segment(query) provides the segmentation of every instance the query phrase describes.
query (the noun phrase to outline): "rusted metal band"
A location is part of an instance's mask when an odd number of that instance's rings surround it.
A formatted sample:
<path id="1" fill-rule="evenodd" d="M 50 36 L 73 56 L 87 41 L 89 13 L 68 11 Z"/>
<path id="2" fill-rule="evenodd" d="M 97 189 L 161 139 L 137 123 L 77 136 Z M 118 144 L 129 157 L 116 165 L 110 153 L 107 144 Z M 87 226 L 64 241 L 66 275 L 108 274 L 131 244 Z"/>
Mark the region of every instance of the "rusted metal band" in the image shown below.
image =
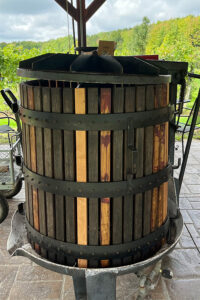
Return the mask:
<path id="1" fill-rule="evenodd" d="M 29 125 L 37 127 L 54 129 L 65 130 L 82 130 L 86 131 L 93 130 L 99 131 L 112 130 L 121 130 L 146 127 L 164 123 L 169 121 L 173 119 L 174 113 L 174 106 L 170 105 L 169 106 L 150 111 L 130 113 L 106 114 L 91 114 L 85 115 L 73 114 L 69 114 L 46 112 L 35 111 L 21 107 L 20 110 L 20 114 L 22 122 Z"/>
<path id="2" fill-rule="evenodd" d="M 102 259 L 121 258 L 125 257 L 130 256 L 139 251 L 144 252 L 156 245 L 160 241 L 167 236 L 169 229 L 170 221 L 168 217 L 164 224 L 153 232 L 142 238 L 134 241 L 122 244 L 113 245 L 105 246 L 99 246 L 81 245 L 59 241 L 41 234 L 37 231 L 30 225 L 26 218 L 26 226 L 28 234 L 29 239 L 33 242 L 37 243 L 40 247 L 49 251 L 59 254 L 63 254 L 67 256 L 71 256 L 75 258 L 92 259 Z"/>
<path id="3" fill-rule="evenodd" d="M 113 197 L 117 197 L 134 194 L 142 193 L 153 188 L 158 187 L 163 183 L 168 181 L 172 171 L 171 165 L 168 165 L 167 167 L 156 173 L 139 178 L 135 179 L 131 179 L 127 181 L 109 182 L 96 182 L 98 183 L 90 182 L 81 182 L 67 181 L 59 180 L 44 176 L 38 174 L 33 172 L 25 166 L 23 168 L 25 180 L 37 188 L 53 194 L 56 194 L 74 197 L 84 197 L 88 198 L 92 197 L 99 198 Z"/>

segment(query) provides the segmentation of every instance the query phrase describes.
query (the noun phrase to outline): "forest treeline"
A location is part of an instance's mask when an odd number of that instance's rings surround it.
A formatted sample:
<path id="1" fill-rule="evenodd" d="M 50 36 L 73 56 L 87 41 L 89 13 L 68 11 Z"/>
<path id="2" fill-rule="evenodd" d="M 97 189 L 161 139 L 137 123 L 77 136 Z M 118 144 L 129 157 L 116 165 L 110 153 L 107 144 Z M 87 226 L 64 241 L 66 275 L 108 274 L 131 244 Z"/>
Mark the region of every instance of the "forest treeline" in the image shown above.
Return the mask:
<path id="1" fill-rule="evenodd" d="M 114 55 L 130 55 L 153 54 L 158 54 L 160 59 L 176 61 L 187 61 L 189 64 L 189 71 L 192 72 L 200 73 L 200 16 L 195 17 L 191 15 L 183 18 L 171 19 L 167 21 L 160 21 L 154 24 L 151 24 L 148 18 L 144 17 L 141 24 L 134 27 L 108 32 L 103 32 L 93 35 L 87 37 L 88 46 L 97 46 L 99 40 L 113 40 L 118 44 Z M 32 57 L 46 53 L 74 53 L 73 41 L 72 36 L 70 36 L 44 42 L 22 41 L 24 42 L 0 43 L 0 88 L 7 87 L 7 86 L 14 87 L 21 79 L 16 74 L 16 70 L 20 61 Z M 197 82 L 191 83 L 189 81 L 188 97 L 194 98 L 196 94 Z"/>

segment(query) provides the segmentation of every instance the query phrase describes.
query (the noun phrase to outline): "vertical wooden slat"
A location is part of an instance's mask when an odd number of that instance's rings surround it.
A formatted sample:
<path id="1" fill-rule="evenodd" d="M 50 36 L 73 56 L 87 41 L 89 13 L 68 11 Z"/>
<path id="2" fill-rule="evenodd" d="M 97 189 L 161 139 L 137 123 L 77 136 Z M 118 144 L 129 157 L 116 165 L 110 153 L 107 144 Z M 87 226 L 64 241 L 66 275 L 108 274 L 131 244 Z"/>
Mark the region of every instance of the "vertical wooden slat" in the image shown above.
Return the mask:
<path id="1" fill-rule="evenodd" d="M 154 173 L 158 172 L 159 168 L 159 164 L 160 146 L 160 125 L 155 125 L 154 128 L 154 140 L 153 159 L 153 173 Z M 151 231 L 153 231 L 155 230 L 157 226 L 158 208 L 158 192 L 159 192 L 158 188 L 154 188 L 153 190 L 152 199 L 151 219 Z M 155 109 L 159 108 L 160 104 L 161 94 L 162 92 L 161 87 L 159 84 L 155 89 L 155 94 L 154 107 Z"/>
<path id="2" fill-rule="evenodd" d="M 75 179 L 75 141 L 74 132 L 65 130 L 64 133 L 64 160 L 65 180 L 74 181 Z M 72 243 L 76 243 L 76 211 L 75 198 L 67 196 L 65 197 L 66 217 L 66 241 Z M 66 113 L 74 113 L 74 96 L 73 94 L 74 90 L 69 88 L 64 88 L 63 91 L 63 112 Z M 75 260 L 73 258 L 67 257 L 67 264 L 68 264 L 72 266 L 75 264 Z"/>
<path id="3" fill-rule="evenodd" d="M 168 142 L 169 134 L 169 124 L 167 121 L 165 124 L 165 134 L 164 132 L 165 138 L 165 143 L 164 141 L 165 147 L 164 165 L 165 168 L 167 166 L 168 162 L 168 150 L 169 140 Z M 168 204 L 168 182 L 164 183 L 164 191 L 163 208 L 163 219 L 162 221 L 164 222 L 167 216 Z M 165 85 L 163 85 L 163 93 L 164 101 L 163 105 L 166 106 L 169 104 L 169 84 Z"/>
<path id="4" fill-rule="evenodd" d="M 35 127 L 36 141 L 36 157 L 37 173 L 40 175 L 44 175 L 44 154 L 43 133 L 43 129 L 39 127 Z M 38 193 L 39 211 L 39 216 L 40 232 L 44 235 L 48 234 L 47 233 L 46 226 L 46 209 L 45 196 L 45 192 L 42 190 L 38 189 Z M 42 103 L 41 92 L 41 88 L 37 86 L 38 87 L 34 87 L 34 100 L 35 110 L 38 111 L 42 111 Z M 43 257 L 47 257 L 47 253 L 45 249 L 41 249 L 41 253 Z"/>
<path id="5" fill-rule="evenodd" d="M 30 132 L 29 128 L 30 126 L 25 124 L 24 126 L 25 128 L 26 146 L 26 165 L 29 169 L 31 168 L 30 149 Z M 29 210 L 29 216 L 28 216 L 30 224 L 33 226 L 33 210 L 32 195 L 32 191 L 31 187 L 27 182 L 26 184 L 27 198 L 28 208 L 29 206 L 28 212 Z M 23 89 L 24 95 L 24 107 L 27 108 L 28 108 L 28 98 L 27 85 L 24 85 Z"/>
<path id="6" fill-rule="evenodd" d="M 30 126 L 30 142 L 31 148 L 30 146 L 31 166 L 31 170 L 36 173 L 37 172 L 36 163 L 36 143 L 35 128 L 34 126 Z M 38 231 L 40 230 L 39 217 L 39 210 L 38 197 L 37 188 L 36 190 L 33 186 L 32 188 L 32 192 L 33 210 L 33 222 L 34 228 Z M 33 87 L 31 86 L 29 87 L 28 88 L 28 108 L 32 110 L 34 110 L 34 98 Z M 35 249 L 36 251 L 40 251 L 40 248 L 38 244 L 35 244 Z"/>
<path id="7" fill-rule="evenodd" d="M 142 237 L 143 225 L 143 194 L 141 193 L 135 195 L 134 216 L 134 239 L 136 240 Z M 136 131 L 136 141 L 137 157 L 136 174 L 136 178 L 142 177 L 143 175 L 144 155 L 144 128 L 137 128 Z M 145 87 L 143 86 L 138 86 L 136 89 L 136 110 L 137 112 L 146 110 L 145 109 Z"/>
<path id="8" fill-rule="evenodd" d="M 123 231 L 124 229 L 123 235 L 123 239 L 124 243 L 129 242 L 133 240 L 133 213 L 134 209 L 133 207 L 134 199 L 134 195 L 129 195 L 125 197 L 124 198 L 124 204 Z M 124 180 L 128 180 L 129 175 L 130 176 L 132 177 L 135 172 L 134 167 L 134 161 L 133 152 L 128 146 L 128 133 L 129 132 L 125 131 L 124 146 Z M 126 87 L 125 90 L 125 113 L 134 112 L 135 112 L 135 100 L 136 102 L 135 95 L 135 87 Z M 131 143 L 134 148 L 135 143 L 134 136 L 134 128 L 129 134 L 129 140 L 131 137 Z M 124 265 L 125 264 L 130 264 L 132 261 L 132 257 L 128 257 L 123 260 Z"/>
<path id="9" fill-rule="evenodd" d="M 98 142 L 98 131 L 89 131 L 88 134 L 88 178 L 89 182 L 98 182 L 99 178 L 98 179 L 99 171 L 99 165 Z M 88 239 L 89 245 L 99 245 L 99 205 L 98 198 L 89 198 L 88 202 L 89 208 L 89 235 Z M 98 88 L 88 88 L 88 114 L 98 114 Z M 89 267 L 98 267 L 98 261 L 93 259 L 89 260 Z"/>
<path id="10" fill-rule="evenodd" d="M 113 181 L 119 181 L 123 180 L 123 130 L 114 130 L 112 138 L 112 157 L 113 161 L 112 165 L 113 169 Z M 112 244 L 122 244 L 122 238 L 123 226 L 122 222 L 123 218 L 123 199 L 124 198 L 120 197 L 113 198 L 112 213 Z M 122 113 L 124 109 L 124 88 L 114 87 L 113 104 L 112 102 L 113 109 L 113 113 Z M 112 262 L 113 266 L 117 266 L 121 265 L 121 259 L 114 259 Z"/>
<path id="11" fill-rule="evenodd" d="M 144 153 L 144 175 L 146 176 L 152 174 L 153 158 L 153 126 L 150 126 L 145 128 Z M 151 229 L 151 207 L 152 191 L 150 190 L 145 192 L 144 197 L 144 210 L 143 231 L 143 236 L 144 236 L 150 233 Z M 153 110 L 154 108 L 154 86 L 147 86 L 146 91 L 146 110 Z"/>
<path id="12" fill-rule="evenodd" d="M 22 121 L 22 143 L 23 159 L 25 166 L 27 166 L 26 151 L 27 151 L 26 142 L 26 123 L 25 125 Z M 26 208 L 26 215 L 28 221 L 29 219 L 29 207 L 28 190 L 28 185 L 25 181 L 25 190 Z M 24 84 L 21 83 L 20 86 L 20 94 L 21 106 L 24 107 L 25 107 L 25 96 L 26 96 L 24 91 L 25 87 Z M 27 100 L 26 103 L 27 105 Z"/>
<path id="13" fill-rule="evenodd" d="M 76 180 L 79 182 L 87 182 L 87 158 L 86 131 L 76 131 Z M 87 218 L 87 198 L 77 197 L 77 243 L 83 245 L 87 245 L 88 241 L 87 230 L 88 223 Z M 85 88 L 76 88 L 75 91 L 75 114 L 86 114 L 86 92 Z M 79 267 L 87 267 L 87 260 L 79 259 L 78 264 Z"/>
<path id="14" fill-rule="evenodd" d="M 52 136 L 52 130 L 48 128 L 44 128 L 44 170 L 45 176 L 47 176 L 52 178 L 53 176 L 53 157 Z M 50 237 L 55 238 L 55 224 L 54 207 L 55 207 L 53 194 L 47 192 L 45 193 L 46 201 L 47 223 L 47 235 Z M 46 112 L 51 112 L 51 91 L 49 87 L 43 87 L 42 89 L 43 103 L 43 111 Z M 54 261 L 55 257 L 53 253 L 48 253 L 48 258 L 53 261 Z M 51 121 L 50 119 L 49 122 Z"/>
<path id="15" fill-rule="evenodd" d="M 54 129 L 53 132 L 53 152 L 54 174 L 54 178 L 56 179 L 63 180 L 64 176 L 63 171 L 63 131 Z M 60 195 L 55 195 L 55 212 L 56 234 L 56 239 L 64 242 L 65 240 L 65 217 L 64 210 L 65 212 L 64 200 L 64 196 Z M 62 104 L 63 106 L 62 99 L 62 92 L 61 88 L 52 88 L 51 90 L 52 108 L 52 112 L 58 113 L 62 113 Z M 57 257 L 57 261 L 64 264 L 64 256 L 59 255 L 61 256 Z"/>
<path id="16" fill-rule="evenodd" d="M 111 139 L 111 135 L 110 131 L 101 131 L 100 136 L 100 168 L 101 182 L 109 182 L 110 180 L 110 161 L 111 147 L 110 143 Z M 110 198 L 101 198 L 101 202 L 100 231 L 100 237 L 101 245 L 109 245 L 110 243 Z M 109 88 L 101 88 L 100 101 L 101 110 L 101 114 L 104 114 L 111 113 L 111 89 Z M 102 260 L 101 263 L 102 267 L 106 267 L 110 264 L 108 260 Z"/>

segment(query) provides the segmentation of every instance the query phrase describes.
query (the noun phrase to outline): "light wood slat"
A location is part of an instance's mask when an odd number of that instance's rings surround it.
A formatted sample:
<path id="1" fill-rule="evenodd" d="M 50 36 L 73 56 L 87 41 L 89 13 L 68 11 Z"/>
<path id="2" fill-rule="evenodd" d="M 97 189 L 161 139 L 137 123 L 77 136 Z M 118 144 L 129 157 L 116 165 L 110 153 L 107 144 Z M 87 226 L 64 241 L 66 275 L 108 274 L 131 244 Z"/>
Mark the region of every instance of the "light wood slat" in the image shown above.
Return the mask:
<path id="1" fill-rule="evenodd" d="M 135 195 L 134 212 L 134 239 L 136 240 L 142 237 L 143 221 L 143 194 L 141 193 Z M 136 178 L 143 177 L 144 156 L 144 128 L 139 128 L 137 129 L 136 130 L 136 141 L 137 157 L 136 174 Z M 136 89 L 136 112 L 143 111 L 145 110 L 145 86 L 138 86 Z"/>
<path id="2" fill-rule="evenodd" d="M 153 126 L 150 126 L 145 128 L 144 147 L 144 175 L 146 176 L 152 174 L 153 160 Z M 144 210 L 143 231 L 143 236 L 144 236 L 150 233 L 151 229 L 151 209 L 152 191 L 150 190 L 144 193 Z M 146 110 L 153 110 L 154 108 L 154 86 L 153 86 L 148 85 L 146 89 L 146 101 L 145 99 L 146 105 Z"/>
<path id="3" fill-rule="evenodd" d="M 76 131 L 76 180 L 79 182 L 87 182 L 87 158 L 86 131 Z M 77 197 L 77 243 L 83 245 L 87 245 L 88 241 L 87 230 L 88 223 L 87 208 L 87 198 Z M 75 114 L 86 114 L 86 92 L 85 88 L 75 88 Z M 82 259 L 78 259 L 78 267 L 87 267 L 87 260 Z"/>
<path id="4" fill-rule="evenodd" d="M 129 195 L 125 197 L 124 198 L 124 203 L 123 232 L 123 239 L 124 243 L 129 242 L 133 240 L 133 214 L 134 210 L 133 206 L 134 200 L 135 199 L 134 195 Z M 131 176 L 134 178 L 135 170 L 134 162 L 135 162 L 132 150 L 128 148 L 128 133 L 126 129 L 125 133 L 124 144 L 124 180 L 128 180 L 128 177 Z M 126 87 L 125 90 L 125 112 L 127 113 L 131 112 L 135 112 L 135 108 L 136 102 L 135 95 L 136 91 L 135 87 Z M 134 128 L 129 135 L 129 140 L 131 137 L 131 142 L 133 147 L 135 146 L 135 142 L 134 137 L 135 137 Z M 132 261 L 132 257 L 128 257 L 123 260 L 124 265 L 125 264 L 130 264 Z"/>
<path id="5" fill-rule="evenodd" d="M 52 135 L 52 130 L 47 128 L 44 128 L 44 170 L 45 176 L 47 176 L 53 178 L 53 156 Z M 45 195 L 46 200 L 47 224 L 47 235 L 50 237 L 55 238 L 55 213 L 54 209 L 55 205 L 53 194 L 46 192 Z M 42 89 L 43 107 L 43 111 L 46 112 L 51 112 L 51 89 L 48 87 L 43 87 Z M 48 258 L 53 261 L 55 260 L 55 255 L 49 251 L 48 252 Z"/>
<path id="6" fill-rule="evenodd" d="M 123 180 L 123 145 L 123 130 L 114 130 L 112 137 L 112 159 L 113 177 L 113 181 L 119 181 Z M 123 217 L 123 197 L 117 197 L 113 199 L 112 212 L 112 244 L 122 244 L 123 223 L 122 225 Z M 124 110 L 124 88 L 118 87 L 114 87 L 113 94 L 113 101 L 112 105 L 113 109 L 113 113 L 122 113 Z M 121 259 L 115 259 L 111 261 L 113 266 L 121 266 Z"/>
<path id="7" fill-rule="evenodd" d="M 110 159 L 111 149 L 111 135 L 110 131 L 101 131 L 100 136 L 100 166 L 101 182 L 109 182 L 110 180 L 110 174 L 111 162 L 110 164 L 111 158 Z M 110 243 L 110 198 L 101 198 L 101 205 L 100 228 L 100 237 L 101 245 L 109 245 Z M 100 100 L 101 114 L 106 114 L 111 113 L 111 89 L 109 88 L 101 88 L 100 93 Z M 109 261 L 107 260 L 102 260 L 101 263 L 101 267 L 105 267 L 109 266 Z"/>
<path id="8" fill-rule="evenodd" d="M 158 172 L 159 168 L 160 145 L 160 125 L 155 125 L 154 128 L 154 142 L 153 161 L 153 173 L 154 173 Z M 158 212 L 159 203 L 158 202 L 159 194 L 159 190 L 158 188 L 154 188 L 153 190 L 152 201 L 152 207 L 151 212 L 152 210 L 151 217 L 151 231 L 153 231 L 155 230 L 157 226 Z M 160 102 L 162 95 L 162 87 L 161 85 L 157 85 L 155 89 L 155 93 L 154 108 L 156 109 L 160 107 Z"/>
<path id="9" fill-rule="evenodd" d="M 88 178 L 89 182 L 98 182 L 99 178 L 99 169 L 98 138 L 99 136 L 98 131 L 89 131 L 88 134 Z M 99 198 L 88 198 L 89 212 L 89 217 L 88 222 L 89 220 L 88 228 L 89 226 L 89 245 L 99 245 Z M 87 92 L 88 96 L 88 101 L 87 105 L 88 109 L 88 114 L 98 114 L 98 88 L 88 88 Z M 98 267 L 98 261 L 93 259 L 89 260 L 89 267 Z"/>
<path id="10" fill-rule="evenodd" d="M 65 180 L 75 181 L 75 133 L 72 131 L 68 131 L 64 130 L 64 162 Z M 72 243 L 76 243 L 76 209 L 75 198 L 66 196 L 65 198 L 66 214 L 66 241 Z M 63 88 L 63 113 L 74 113 L 74 90 L 69 88 Z M 72 266 L 76 263 L 74 258 L 67 257 L 67 264 Z"/>

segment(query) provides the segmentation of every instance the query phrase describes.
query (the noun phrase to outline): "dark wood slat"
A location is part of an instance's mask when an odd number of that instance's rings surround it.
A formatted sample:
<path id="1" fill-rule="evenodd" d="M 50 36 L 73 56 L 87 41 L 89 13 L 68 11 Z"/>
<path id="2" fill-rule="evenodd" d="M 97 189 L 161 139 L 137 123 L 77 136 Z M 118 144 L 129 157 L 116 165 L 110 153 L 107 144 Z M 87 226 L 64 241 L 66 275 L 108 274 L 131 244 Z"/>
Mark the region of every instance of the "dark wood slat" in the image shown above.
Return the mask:
<path id="1" fill-rule="evenodd" d="M 23 122 L 22 124 L 22 146 L 23 156 L 24 164 L 27 165 L 26 152 L 27 151 L 26 146 L 26 126 Z M 25 188 L 26 210 L 26 215 L 28 221 L 29 219 L 29 207 L 28 190 L 28 185 L 25 181 Z M 21 83 L 20 86 L 20 103 L 23 108 L 25 104 L 24 105 L 25 100 L 24 89 L 25 88 L 24 84 Z M 27 100 L 26 101 L 27 103 Z"/>
<path id="2" fill-rule="evenodd" d="M 124 243 L 129 242 L 133 240 L 133 215 L 134 209 L 133 205 L 134 201 L 134 197 L 135 196 L 132 195 L 124 197 L 124 210 L 123 223 L 123 239 Z M 132 175 L 135 171 L 134 164 L 134 155 L 132 151 L 128 147 L 128 136 L 127 129 L 124 134 L 125 135 L 124 140 L 124 180 L 128 180 L 128 176 Z M 126 87 L 125 90 L 125 112 L 127 113 L 131 112 L 135 112 L 136 99 L 135 98 L 135 87 Z M 123 264 L 130 264 L 132 261 L 132 257 L 128 257 L 123 260 Z M 133 147 L 135 145 L 134 136 L 134 130 L 132 130 L 131 135 L 132 143 Z"/>
<path id="3" fill-rule="evenodd" d="M 72 16 L 77 22 L 79 21 L 78 16 L 78 12 L 76 8 L 68 1 L 64 0 L 55 0 L 66 12 L 67 10 L 71 17 Z"/>
<path id="4" fill-rule="evenodd" d="M 64 134 L 64 165 L 65 175 L 64 173 L 65 180 L 68 180 L 75 181 L 75 135 L 73 131 L 66 131 L 65 129 Z M 72 243 L 76 243 L 76 207 L 75 198 L 69 197 L 65 197 L 66 217 L 66 241 Z M 69 88 L 64 88 L 63 91 L 63 112 L 66 113 L 74 113 L 74 90 Z M 72 267 L 75 263 L 75 259 L 68 257 L 67 260 L 67 264 L 71 265 Z"/>
<path id="5" fill-rule="evenodd" d="M 44 170 L 45 176 L 51 177 L 52 179 L 53 175 L 53 157 L 52 136 L 52 130 L 47 128 L 44 128 Z M 54 210 L 55 206 L 53 194 L 49 193 L 45 193 L 46 201 L 47 223 L 47 235 L 50 237 L 55 238 L 55 214 L 54 216 L 55 211 Z M 43 87 L 42 89 L 43 105 L 43 111 L 47 112 L 51 112 L 51 91 L 49 87 Z M 48 253 L 48 258 L 53 261 L 55 260 L 55 255 L 52 253 Z"/>
<path id="6" fill-rule="evenodd" d="M 112 156 L 113 164 L 112 162 L 113 174 L 113 181 L 119 181 L 123 180 L 123 130 L 113 131 L 112 140 Z M 112 244 L 122 244 L 122 236 L 123 228 L 122 222 L 123 218 L 122 213 L 123 215 L 123 197 L 117 197 L 113 199 L 112 210 Z M 122 113 L 124 109 L 124 88 L 114 87 L 113 94 L 113 113 Z M 121 266 L 121 259 L 114 259 L 112 262 L 113 266 Z"/>
<path id="7" fill-rule="evenodd" d="M 57 179 L 63 180 L 64 176 L 63 163 L 63 132 L 60 130 L 53 130 L 53 152 L 54 174 L 54 178 Z M 56 229 L 56 239 L 60 240 L 61 241 L 65 241 L 65 212 L 64 197 L 61 195 L 55 195 L 55 207 Z M 52 112 L 61 113 L 62 113 L 63 109 L 62 104 L 62 92 L 61 88 L 52 88 L 51 90 L 52 108 Z M 61 256 L 57 257 L 58 262 L 65 264 L 64 263 L 64 256 L 59 255 Z"/>
<path id="8" fill-rule="evenodd" d="M 30 147 L 30 136 L 29 132 L 30 132 L 29 128 L 30 126 L 25 124 L 24 126 L 25 126 L 26 144 L 26 163 L 28 168 L 31 168 L 31 164 Z M 29 212 L 29 221 L 32 226 L 33 226 L 33 213 L 32 196 L 32 190 L 29 184 L 27 184 L 27 192 Z M 27 108 L 28 108 L 28 96 L 27 87 L 25 84 L 23 88 L 24 96 L 24 107 Z"/>
<path id="9" fill-rule="evenodd" d="M 150 126 L 145 128 L 144 153 L 144 175 L 146 176 L 152 174 L 153 160 L 153 126 Z M 144 192 L 144 209 L 143 230 L 143 236 L 144 236 L 150 233 L 151 229 L 151 206 L 152 192 L 151 190 Z M 146 91 L 146 110 L 153 110 L 154 108 L 154 86 L 147 86 Z"/>
<path id="10" fill-rule="evenodd" d="M 88 134 L 88 178 L 89 182 L 98 182 L 99 166 L 98 142 L 98 131 L 89 131 Z M 99 245 L 99 202 L 98 198 L 89 198 L 89 235 L 89 245 Z M 88 96 L 87 100 L 88 110 L 88 114 L 98 114 L 98 88 L 88 88 Z M 89 267 L 98 267 L 98 260 L 89 260 Z"/>
<path id="11" fill-rule="evenodd" d="M 43 133 L 43 129 L 38 127 L 34 130 L 36 130 L 35 135 L 36 133 L 36 157 L 37 173 L 41 175 L 44 175 L 44 154 Z M 40 232 L 44 235 L 48 234 L 47 233 L 46 222 L 46 209 L 45 196 L 45 192 L 42 190 L 38 190 L 39 213 Z M 34 87 L 34 98 L 35 110 L 38 111 L 42 111 L 43 107 L 42 106 L 42 100 L 41 96 L 42 91 L 40 87 Z M 43 257 L 47 257 L 47 252 L 45 249 L 41 249 L 41 254 Z"/>
<path id="12" fill-rule="evenodd" d="M 143 194 L 141 193 L 136 195 L 135 194 L 134 217 L 134 239 L 136 240 L 142 237 L 143 217 Z M 136 141 L 137 157 L 136 174 L 136 178 L 143 177 L 144 154 L 144 128 L 139 128 L 137 129 L 136 130 Z M 136 89 L 136 110 L 137 112 L 146 110 L 145 109 L 145 87 L 143 86 L 138 86 Z"/>
<path id="13" fill-rule="evenodd" d="M 34 228 L 38 231 L 40 230 L 39 217 L 39 211 L 38 194 L 38 190 L 33 187 L 32 186 L 32 190 L 33 218 L 33 222 Z M 36 141 L 35 128 L 34 126 L 30 126 L 30 146 L 31 166 L 31 170 L 36 173 L 37 170 L 36 165 Z M 36 109 L 35 108 L 34 99 L 34 91 L 32 86 L 28 86 L 28 108 L 32 110 Z M 40 253 L 40 249 L 39 245 L 35 243 L 35 250 L 39 253 Z"/>

